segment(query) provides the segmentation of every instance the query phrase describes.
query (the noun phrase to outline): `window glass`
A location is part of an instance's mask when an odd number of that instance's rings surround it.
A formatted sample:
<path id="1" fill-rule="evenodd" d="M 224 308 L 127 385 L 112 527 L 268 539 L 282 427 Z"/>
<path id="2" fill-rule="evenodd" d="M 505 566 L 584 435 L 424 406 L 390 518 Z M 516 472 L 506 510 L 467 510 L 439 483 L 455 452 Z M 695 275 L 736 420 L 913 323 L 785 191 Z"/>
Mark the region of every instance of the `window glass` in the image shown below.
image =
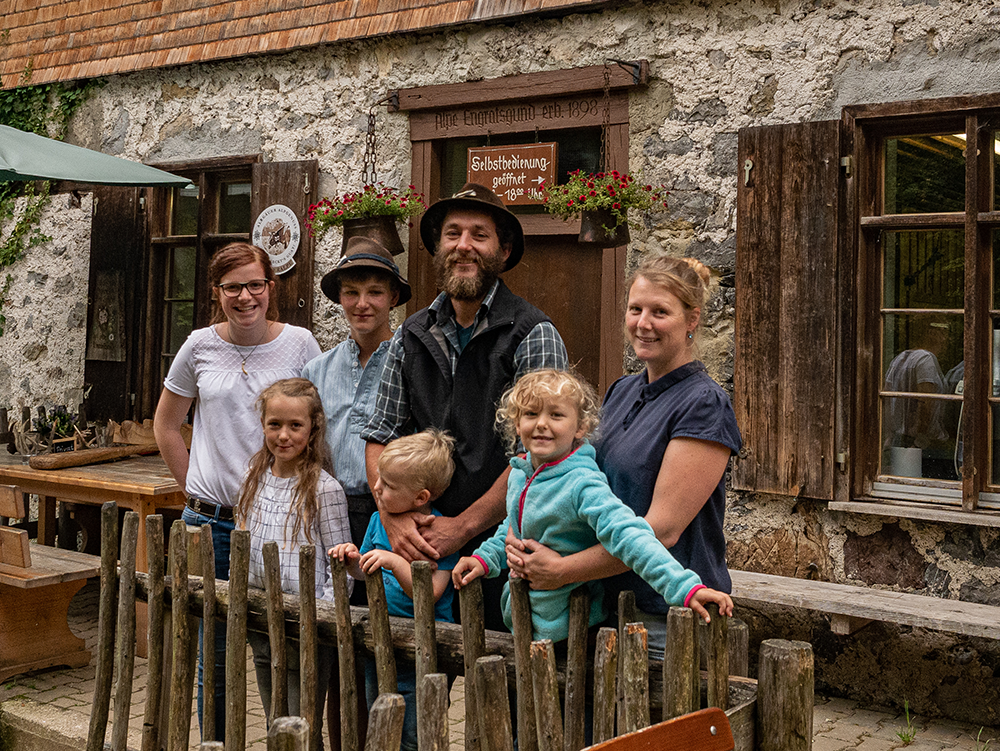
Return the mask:
<path id="1" fill-rule="evenodd" d="M 251 200 L 251 183 L 247 182 L 223 182 L 220 187 L 219 204 L 219 232 L 225 234 L 244 232 L 250 232 Z"/>
<path id="2" fill-rule="evenodd" d="M 923 136 L 904 136 L 885 139 L 884 166 L 884 214 L 965 212 L 965 146 L 964 135 L 927 135 Z"/>
<path id="3" fill-rule="evenodd" d="M 164 323 L 162 361 L 162 373 L 166 373 L 173 358 L 193 328 L 196 257 L 196 250 L 192 245 L 167 249 L 166 268 L 167 274 L 164 303 Z"/>
<path id="4" fill-rule="evenodd" d="M 957 481 L 956 469 L 961 400 L 947 398 L 962 390 L 963 377 L 964 240 L 962 231 L 922 231 L 883 232 L 882 391 L 882 474 Z M 905 393 L 913 396 L 890 396 L 889 393 Z"/>
<path id="5" fill-rule="evenodd" d="M 992 177 L 993 183 L 992 202 L 991 209 L 995 211 L 1000 210 L 1000 179 L 997 178 L 1000 173 L 1000 132 L 995 132 L 992 140 L 993 150 L 993 170 Z"/>
<path id="6" fill-rule="evenodd" d="M 169 235 L 197 235 L 198 223 L 198 205 L 199 189 L 196 185 L 182 188 L 175 188 L 173 192 L 172 211 Z"/>
<path id="7" fill-rule="evenodd" d="M 557 142 L 558 180 L 561 184 L 566 181 L 568 173 L 580 169 L 585 172 L 595 172 L 599 170 L 601 133 L 599 128 L 572 129 L 538 132 L 523 133 L 493 135 L 488 139 L 491 146 L 497 146 L 538 142 Z M 444 143 L 444 153 L 442 161 L 442 178 L 441 196 L 449 196 L 460 190 L 467 178 L 467 153 L 469 148 L 487 146 L 487 137 L 476 138 L 450 139 Z M 543 213 L 545 209 L 539 206 L 511 206 L 512 212 L 526 214 Z"/>

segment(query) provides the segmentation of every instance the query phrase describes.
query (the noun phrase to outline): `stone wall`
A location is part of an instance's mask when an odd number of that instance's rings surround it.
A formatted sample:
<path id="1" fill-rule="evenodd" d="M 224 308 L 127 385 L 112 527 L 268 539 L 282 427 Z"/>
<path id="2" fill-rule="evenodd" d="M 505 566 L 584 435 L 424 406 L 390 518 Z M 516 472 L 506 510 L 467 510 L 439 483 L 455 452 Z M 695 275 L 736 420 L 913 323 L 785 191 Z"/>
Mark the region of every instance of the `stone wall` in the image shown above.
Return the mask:
<path id="1" fill-rule="evenodd" d="M 161 161 L 262 152 L 266 160 L 319 159 L 323 196 L 359 187 L 368 106 L 395 89 L 601 64 L 609 57 L 650 60 L 652 83 L 630 97 L 630 166 L 671 189 L 670 209 L 633 235 L 630 259 L 656 248 L 701 259 L 713 269 L 718 285 L 706 310 L 702 354 L 721 383 L 731 384 L 738 130 L 746 126 L 838 118 L 844 104 L 1000 92 L 1000 8 L 977 0 L 759 1 L 688 0 L 681 2 L 625 2 L 605 12 L 349 43 L 286 54 L 111 77 L 74 121 L 72 139 L 134 160 Z M 730 494 L 730 557 L 733 566 L 998 603 L 1000 543 L 994 530 L 841 514 L 799 499 Z M 817 645 L 820 685 L 899 706 L 905 697 L 918 712 L 947 712 L 966 719 L 997 722 L 1000 653 L 995 645 L 874 625 L 852 637 L 833 637 L 823 621 L 780 612 L 751 618 L 757 635 L 798 634 Z M 44 230 L 55 237 L 13 268 L 14 281 L 7 309 L 8 332 L 0 341 L 0 406 L 69 402 L 82 385 L 90 199 L 73 209 L 61 195 L 45 213 Z M 379 180 L 404 185 L 410 176 L 407 114 L 379 111 Z M 320 294 L 318 280 L 334 261 L 340 245 L 335 233 L 317 248 L 315 328 L 324 349 L 343 338 L 346 330 L 340 313 Z M 890 661 L 927 674 L 915 682 L 899 667 L 896 684 L 870 680 L 878 667 Z"/>

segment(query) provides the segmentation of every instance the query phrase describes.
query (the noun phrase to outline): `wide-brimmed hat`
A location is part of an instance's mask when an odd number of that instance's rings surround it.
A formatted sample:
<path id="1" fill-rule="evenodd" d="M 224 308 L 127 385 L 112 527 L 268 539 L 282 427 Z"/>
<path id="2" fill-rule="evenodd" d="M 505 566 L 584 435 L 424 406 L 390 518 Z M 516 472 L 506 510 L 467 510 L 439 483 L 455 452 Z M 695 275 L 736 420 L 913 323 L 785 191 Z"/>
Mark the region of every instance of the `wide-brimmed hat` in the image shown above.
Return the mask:
<path id="1" fill-rule="evenodd" d="M 326 296 L 336 303 L 340 303 L 340 274 L 347 269 L 369 268 L 376 271 L 381 271 L 393 278 L 399 290 L 399 298 L 396 305 L 405 304 L 411 297 L 411 288 L 407 280 L 403 278 L 390 252 L 380 244 L 366 237 L 355 236 L 348 239 L 344 254 L 334 269 L 327 273 L 321 280 L 321 289 Z"/>
<path id="2" fill-rule="evenodd" d="M 503 226 L 508 229 L 513 237 L 510 253 L 506 261 L 505 270 L 513 268 L 521 259 L 524 249 L 524 241 L 523 230 L 517 217 L 509 211 L 497 195 L 484 186 L 474 183 L 466 183 L 460 191 L 451 196 L 437 201 L 424 213 L 420 221 L 420 233 L 423 243 L 429 252 L 434 256 L 439 237 L 435 236 L 435 230 L 439 231 L 445 215 L 452 209 L 466 209 L 486 213 L 493 218 L 499 231 Z"/>

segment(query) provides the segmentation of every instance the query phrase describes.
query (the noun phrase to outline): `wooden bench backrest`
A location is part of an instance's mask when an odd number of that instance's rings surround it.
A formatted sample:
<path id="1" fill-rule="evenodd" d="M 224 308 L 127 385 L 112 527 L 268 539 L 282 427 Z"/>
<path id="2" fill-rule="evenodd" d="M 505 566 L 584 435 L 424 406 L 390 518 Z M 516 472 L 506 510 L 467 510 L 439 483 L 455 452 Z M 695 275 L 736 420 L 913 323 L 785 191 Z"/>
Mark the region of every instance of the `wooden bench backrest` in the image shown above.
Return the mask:
<path id="1" fill-rule="evenodd" d="M 30 548 L 28 531 L 15 529 L 5 526 L 0 526 L 0 563 L 18 567 L 27 568 L 31 566 Z M 22 519 L 27 515 L 24 500 L 24 495 L 17 486 L 7 485 L 0 485 L 0 516 Z"/>

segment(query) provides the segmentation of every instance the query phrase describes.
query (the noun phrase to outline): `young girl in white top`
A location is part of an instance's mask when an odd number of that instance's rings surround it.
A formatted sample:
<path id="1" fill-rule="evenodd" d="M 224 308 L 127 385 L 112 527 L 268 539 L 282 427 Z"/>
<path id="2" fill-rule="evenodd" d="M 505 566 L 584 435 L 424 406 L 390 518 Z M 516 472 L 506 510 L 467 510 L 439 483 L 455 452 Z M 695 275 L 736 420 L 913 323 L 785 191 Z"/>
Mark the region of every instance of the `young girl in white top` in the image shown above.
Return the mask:
<path id="1" fill-rule="evenodd" d="M 340 484 L 322 468 L 327 457 L 325 415 L 317 390 L 308 379 L 292 378 L 278 381 L 263 391 L 257 401 L 264 432 L 264 446 L 252 457 L 237 508 L 237 519 L 241 527 L 250 529 L 250 553 L 249 586 L 263 589 L 264 585 L 263 545 L 271 540 L 278 542 L 282 592 L 299 594 L 299 547 L 307 542 L 316 546 L 316 598 L 333 601 L 332 584 L 329 563 L 325 551 L 350 539 L 346 499 Z M 272 718 L 271 695 L 271 655 L 268 635 L 250 631 L 248 637 L 253 653 L 259 691 L 269 723 Z M 299 715 L 300 683 L 298 643 L 289 639 L 287 647 L 289 715 Z M 321 644 L 318 649 L 316 706 L 322 709 L 335 658 L 335 649 Z M 313 731 L 317 739 L 316 748 L 322 748 L 322 723 L 318 722 Z"/>

